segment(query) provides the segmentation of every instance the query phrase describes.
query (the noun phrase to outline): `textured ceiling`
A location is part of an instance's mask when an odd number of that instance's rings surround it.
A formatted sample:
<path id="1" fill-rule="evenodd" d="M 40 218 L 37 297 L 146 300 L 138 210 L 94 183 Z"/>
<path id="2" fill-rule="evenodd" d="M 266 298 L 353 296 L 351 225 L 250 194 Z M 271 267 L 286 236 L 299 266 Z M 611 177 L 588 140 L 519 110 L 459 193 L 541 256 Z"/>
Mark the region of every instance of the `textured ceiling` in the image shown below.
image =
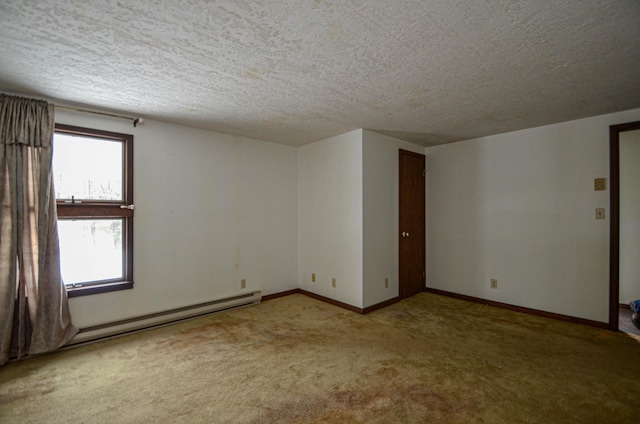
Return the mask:
<path id="1" fill-rule="evenodd" d="M 553 0 L 537 1 L 497 0 L 305 0 L 102 0 L 1 0 L 0 5 L 0 90 L 37 96 L 123 112 L 196 127 L 294 145 L 300 145 L 362 127 L 426 146 L 640 107 L 640 0 Z"/>

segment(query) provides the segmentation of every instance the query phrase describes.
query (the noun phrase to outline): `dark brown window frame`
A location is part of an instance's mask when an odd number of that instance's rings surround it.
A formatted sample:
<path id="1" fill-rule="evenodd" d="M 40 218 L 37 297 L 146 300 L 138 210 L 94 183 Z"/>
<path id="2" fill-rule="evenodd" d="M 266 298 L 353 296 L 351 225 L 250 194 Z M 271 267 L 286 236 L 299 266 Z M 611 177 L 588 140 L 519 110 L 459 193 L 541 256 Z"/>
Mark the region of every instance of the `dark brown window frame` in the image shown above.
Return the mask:
<path id="1" fill-rule="evenodd" d="M 91 201 L 83 199 L 77 199 L 83 201 L 76 203 L 69 203 L 64 200 L 56 200 L 58 219 L 72 219 L 123 218 L 123 279 L 117 279 L 94 281 L 66 286 L 69 297 L 75 297 L 128 289 L 133 289 L 133 222 L 134 210 L 120 207 L 133 205 L 133 135 L 119 133 L 61 124 L 55 124 L 55 133 L 75 135 L 117 141 L 123 143 L 124 181 L 123 180 L 124 201 Z"/>

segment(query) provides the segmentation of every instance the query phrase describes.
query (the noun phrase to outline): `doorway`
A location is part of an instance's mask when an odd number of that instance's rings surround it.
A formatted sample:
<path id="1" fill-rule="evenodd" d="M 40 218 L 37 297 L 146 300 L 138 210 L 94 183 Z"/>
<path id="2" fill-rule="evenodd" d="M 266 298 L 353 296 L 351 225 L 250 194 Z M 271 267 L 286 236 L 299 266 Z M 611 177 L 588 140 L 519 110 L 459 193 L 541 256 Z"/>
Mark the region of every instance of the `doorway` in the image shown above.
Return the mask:
<path id="1" fill-rule="evenodd" d="M 399 292 L 400 298 L 407 298 L 425 290 L 425 265 L 426 261 L 425 218 L 425 156 L 423 155 L 400 149 L 399 154 Z"/>
<path id="2" fill-rule="evenodd" d="M 625 225 L 625 235 L 629 230 L 629 221 L 625 221 L 626 212 L 621 210 L 621 140 L 632 131 L 640 131 L 640 121 L 610 126 L 610 210 L 611 214 L 610 227 L 610 286 L 609 319 L 609 329 L 613 331 L 619 331 L 619 324 L 621 293 L 621 275 L 625 284 L 628 278 L 629 270 L 626 265 L 630 261 L 626 260 L 626 239 L 621 245 L 621 227 Z M 627 173 L 626 169 L 622 169 L 623 173 Z M 621 270 L 621 260 L 623 265 Z"/>

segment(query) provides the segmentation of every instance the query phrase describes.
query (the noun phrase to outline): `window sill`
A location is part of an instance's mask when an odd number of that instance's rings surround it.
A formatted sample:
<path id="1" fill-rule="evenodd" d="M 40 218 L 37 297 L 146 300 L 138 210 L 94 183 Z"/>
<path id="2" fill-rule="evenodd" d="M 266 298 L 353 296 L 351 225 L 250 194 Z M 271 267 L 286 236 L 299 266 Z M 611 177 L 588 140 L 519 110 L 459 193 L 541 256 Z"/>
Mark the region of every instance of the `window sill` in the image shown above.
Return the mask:
<path id="1" fill-rule="evenodd" d="M 67 290 L 68 298 L 90 295 L 122 290 L 133 289 L 133 281 L 118 281 L 120 282 L 115 282 L 103 284 L 97 284 L 89 285 L 78 287 L 66 286 Z"/>

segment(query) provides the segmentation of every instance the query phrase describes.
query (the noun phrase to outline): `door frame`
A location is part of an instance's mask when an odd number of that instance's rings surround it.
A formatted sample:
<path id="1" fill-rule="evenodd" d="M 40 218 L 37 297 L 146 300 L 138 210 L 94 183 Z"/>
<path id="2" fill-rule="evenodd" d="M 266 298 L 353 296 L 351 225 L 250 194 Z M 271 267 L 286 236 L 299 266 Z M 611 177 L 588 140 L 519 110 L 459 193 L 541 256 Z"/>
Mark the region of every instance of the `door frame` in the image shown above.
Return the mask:
<path id="1" fill-rule="evenodd" d="M 613 331 L 618 331 L 619 327 L 619 303 L 620 283 L 619 279 L 620 275 L 620 133 L 627 131 L 640 130 L 640 121 L 621 124 L 609 126 L 610 173 L 610 256 L 609 279 L 610 283 L 609 292 L 609 329 Z"/>

